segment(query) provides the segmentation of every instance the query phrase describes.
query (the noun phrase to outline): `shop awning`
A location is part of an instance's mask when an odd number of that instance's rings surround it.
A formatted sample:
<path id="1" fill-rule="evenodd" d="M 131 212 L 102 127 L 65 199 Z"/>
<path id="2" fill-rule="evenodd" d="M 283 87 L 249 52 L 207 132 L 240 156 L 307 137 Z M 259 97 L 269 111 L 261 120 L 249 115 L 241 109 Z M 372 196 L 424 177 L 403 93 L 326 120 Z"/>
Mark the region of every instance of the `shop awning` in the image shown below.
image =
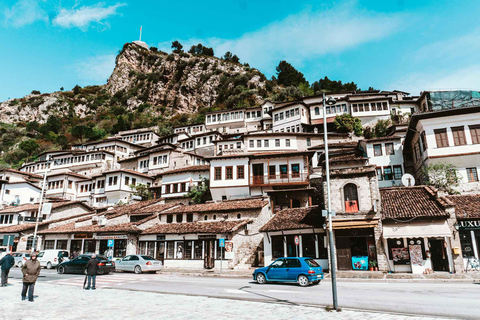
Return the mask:
<path id="1" fill-rule="evenodd" d="M 448 226 L 446 221 L 444 219 L 443 221 L 423 222 L 419 222 L 401 223 L 392 225 L 384 224 L 383 227 L 383 236 L 385 239 L 392 238 L 397 238 L 440 237 L 448 237 L 452 236 L 452 232 Z"/>
<path id="2" fill-rule="evenodd" d="M 370 220 L 360 220 L 336 221 L 332 221 L 332 228 L 335 229 L 344 229 L 365 228 L 373 228 L 377 226 L 378 224 L 378 219 L 374 219 Z"/>

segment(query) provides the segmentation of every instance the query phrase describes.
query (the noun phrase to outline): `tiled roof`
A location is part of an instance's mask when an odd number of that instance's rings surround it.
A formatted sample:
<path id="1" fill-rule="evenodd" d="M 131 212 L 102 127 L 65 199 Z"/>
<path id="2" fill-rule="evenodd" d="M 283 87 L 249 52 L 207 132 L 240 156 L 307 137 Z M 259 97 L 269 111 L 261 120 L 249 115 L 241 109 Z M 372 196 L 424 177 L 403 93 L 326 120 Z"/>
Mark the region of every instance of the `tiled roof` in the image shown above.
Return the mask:
<path id="1" fill-rule="evenodd" d="M 197 165 L 195 166 L 191 166 L 182 168 L 174 169 L 169 171 L 165 171 L 158 174 L 156 175 L 159 176 L 170 174 L 182 173 L 186 172 L 205 171 L 209 171 L 210 169 L 210 165 Z"/>
<path id="2" fill-rule="evenodd" d="M 452 202 L 455 206 L 455 211 L 457 219 L 474 218 L 480 218 L 480 194 L 472 194 L 468 195 L 451 195 L 444 197 Z"/>
<path id="3" fill-rule="evenodd" d="M 153 179 L 154 178 L 146 174 L 131 170 L 127 169 L 115 169 L 117 170 L 106 171 L 102 174 L 105 175 L 112 173 L 121 172 L 132 174 L 139 176 L 141 176 L 147 178 Z"/>
<path id="4" fill-rule="evenodd" d="M 267 152 L 251 153 L 249 152 L 228 154 L 224 155 L 208 157 L 205 158 L 209 159 L 213 159 L 212 160 L 224 158 L 232 158 L 247 157 L 251 158 L 272 157 L 284 157 L 300 155 L 313 155 L 315 151 L 303 151 L 293 150 L 289 151 L 283 150 L 285 151 L 273 152 L 275 151 Z"/>
<path id="5" fill-rule="evenodd" d="M 178 205 L 178 203 L 170 203 L 168 204 L 156 203 L 151 205 L 150 205 L 134 211 L 134 212 L 131 213 L 138 214 L 146 214 L 153 213 L 151 214 L 158 213 L 159 213 L 165 210 L 169 209 Z"/>
<path id="6" fill-rule="evenodd" d="M 329 158 L 329 162 L 332 163 L 342 162 L 357 161 L 366 161 L 368 158 L 361 156 L 357 156 L 356 154 L 353 153 L 349 154 L 341 155 Z"/>
<path id="7" fill-rule="evenodd" d="M 23 175 L 29 176 L 29 177 L 41 179 L 43 177 L 40 175 L 36 174 L 22 171 L 14 169 L 6 168 L 8 169 L 4 169 L 0 170 L 0 172 L 2 171 L 6 171 Z"/>
<path id="8" fill-rule="evenodd" d="M 445 208 L 454 205 L 448 199 L 436 198 L 437 192 L 435 188 L 428 186 L 416 186 L 412 187 L 402 187 L 380 188 L 382 208 L 382 219 L 398 219 L 407 218 L 430 217 L 449 217 L 449 213 L 445 212 Z"/>
<path id="9" fill-rule="evenodd" d="M 37 189 L 41 190 L 42 188 L 36 185 L 29 181 L 19 181 L 15 182 L 9 182 L 5 185 L 9 186 L 7 185 L 12 185 L 27 184 Z"/>
<path id="10" fill-rule="evenodd" d="M 236 210 L 261 209 L 262 208 L 269 203 L 265 200 L 257 199 L 252 200 L 247 200 L 227 201 L 212 203 L 203 204 L 189 205 L 180 206 L 168 211 L 168 213 L 179 213 L 202 212 L 228 211 Z"/>
<path id="11" fill-rule="evenodd" d="M 45 234 L 68 233 L 87 233 L 96 232 L 94 233 L 100 232 L 104 233 L 105 232 L 115 232 L 136 233 L 140 233 L 141 230 L 136 227 L 133 223 L 127 223 L 109 226 L 90 225 L 81 227 L 75 228 L 75 223 L 70 223 L 55 228 L 43 230 L 38 232 L 38 234 Z"/>
<path id="12" fill-rule="evenodd" d="M 0 214 L 7 213 L 17 213 L 25 211 L 30 211 L 34 210 L 38 211 L 39 204 L 25 204 L 23 205 L 15 206 L 11 206 L 4 209 L 0 211 Z M 76 204 L 80 204 L 84 206 L 90 210 L 94 210 L 89 206 L 81 201 L 64 201 L 60 202 L 52 202 L 52 210 L 55 209 L 66 206 Z"/>
<path id="13" fill-rule="evenodd" d="M 395 135 L 391 136 L 379 137 L 377 138 L 365 139 L 366 142 L 372 142 L 383 141 L 396 140 L 400 140 L 401 138 L 400 136 L 396 136 Z"/>
<path id="14" fill-rule="evenodd" d="M 129 205 L 123 205 L 114 207 L 113 210 L 108 210 L 104 212 L 106 219 L 110 219 L 121 216 L 121 215 L 128 214 L 132 212 L 136 212 L 140 209 L 162 201 L 161 199 L 153 199 L 151 200 L 143 201 Z"/>
<path id="15" fill-rule="evenodd" d="M 323 220 L 321 216 L 321 210 L 317 206 L 313 206 L 313 207 L 285 209 L 279 212 L 268 222 L 259 230 L 262 232 L 276 231 L 285 230 L 302 229 L 323 228 Z"/>
<path id="16" fill-rule="evenodd" d="M 141 234 L 176 234 L 199 233 L 228 233 L 236 231 L 243 226 L 252 221 L 247 219 L 245 220 L 229 220 L 214 222 L 202 222 L 178 223 L 166 223 L 158 224 L 151 228 L 144 230 Z"/>
<path id="17" fill-rule="evenodd" d="M 51 177 L 55 176 L 64 175 L 75 177 L 87 180 L 89 179 L 88 177 L 83 175 L 72 172 L 54 172 L 56 173 L 51 173 L 47 175 L 47 177 Z"/>

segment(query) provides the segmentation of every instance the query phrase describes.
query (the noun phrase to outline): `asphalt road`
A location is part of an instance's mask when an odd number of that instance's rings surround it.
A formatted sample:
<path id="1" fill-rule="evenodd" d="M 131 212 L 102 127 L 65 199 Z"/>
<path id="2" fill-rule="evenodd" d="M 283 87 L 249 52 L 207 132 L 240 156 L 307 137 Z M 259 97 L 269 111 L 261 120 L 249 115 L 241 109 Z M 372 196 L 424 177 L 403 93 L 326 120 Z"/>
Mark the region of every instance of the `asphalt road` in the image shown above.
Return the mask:
<path id="1" fill-rule="evenodd" d="M 419 315 L 466 319 L 480 319 L 480 284 L 474 283 L 452 282 L 390 282 L 370 281 L 366 282 L 338 281 L 338 299 L 340 307 L 367 310 L 403 313 L 411 315 Z M 317 285 L 304 288 L 294 284 L 271 284 L 259 285 L 249 279 L 243 278 L 198 277 L 164 274 L 145 274 L 137 275 L 129 273 L 115 273 L 97 277 L 97 287 L 176 294 L 181 294 L 267 302 L 278 302 L 294 305 L 317 305 L 324 306 L 332 304 L 331 291 L 331 282 L 326 280 Z M 84 277 L 80 275 L 59 275 L 53 270 L 47 270 L 43 269 L 38 282 L 46 281 L 81 286 Z M 13 268 L 10 274 L 13 279 L 21 279 L 21 274 L 19 268 Z"/>

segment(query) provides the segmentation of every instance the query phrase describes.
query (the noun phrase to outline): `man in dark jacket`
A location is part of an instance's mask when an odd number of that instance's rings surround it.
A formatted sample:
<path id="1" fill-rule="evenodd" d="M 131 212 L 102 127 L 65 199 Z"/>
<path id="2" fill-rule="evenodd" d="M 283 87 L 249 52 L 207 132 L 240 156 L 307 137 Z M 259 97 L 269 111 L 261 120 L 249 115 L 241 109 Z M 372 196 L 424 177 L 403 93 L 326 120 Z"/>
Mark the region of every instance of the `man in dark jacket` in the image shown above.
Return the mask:
<path id="1" fill-rule="evenodd" d="M 30 302 L 34 302 L 33 296 L 35 283 L 40 273 L 41 269 L 40 263 L 37 259 L 37 254 L 32 252 L 30 259 L 25 262 L 22 266 L 23 280 L 23 287 L 21 295 L 22 296 L 22 300 L 26 300 L 27 289 L 28 291 L 28 299 Z"/>
<path id="2" fill-rule="evenodd" d="M 88 262 L 86 266 L 88 281 L 87 285 L 86 290 L 95 290 L 96 276 L 99 268 L 98 264 L 100 260 L 96 259 L 96 255 L 94 254 L 93 254 Z"/>
<path id="3" fill-rule="evenodd" d="M 1 270 L 1 287 L 5 287 L 7 285 L 8 281 L 8 275 L 10 270 L 13 266 L 15 263 L 14 257 L 10 254 L 12 253 L 8 253 L 0 260 Z"/>

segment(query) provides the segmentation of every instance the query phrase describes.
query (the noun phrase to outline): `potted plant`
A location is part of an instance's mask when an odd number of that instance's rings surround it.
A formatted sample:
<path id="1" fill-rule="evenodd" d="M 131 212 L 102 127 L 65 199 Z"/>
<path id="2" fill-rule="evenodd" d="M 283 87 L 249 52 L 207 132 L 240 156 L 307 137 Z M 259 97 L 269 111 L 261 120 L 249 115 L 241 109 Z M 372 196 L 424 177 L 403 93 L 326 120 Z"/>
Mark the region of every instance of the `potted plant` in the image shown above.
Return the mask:
<path id="1" fill-rule="evenodd" d="M 369 270 L 372 271 L 378 271 L 377 261 L 376 260 L 372 260 L 370 261 L 369 262 Z"/>

